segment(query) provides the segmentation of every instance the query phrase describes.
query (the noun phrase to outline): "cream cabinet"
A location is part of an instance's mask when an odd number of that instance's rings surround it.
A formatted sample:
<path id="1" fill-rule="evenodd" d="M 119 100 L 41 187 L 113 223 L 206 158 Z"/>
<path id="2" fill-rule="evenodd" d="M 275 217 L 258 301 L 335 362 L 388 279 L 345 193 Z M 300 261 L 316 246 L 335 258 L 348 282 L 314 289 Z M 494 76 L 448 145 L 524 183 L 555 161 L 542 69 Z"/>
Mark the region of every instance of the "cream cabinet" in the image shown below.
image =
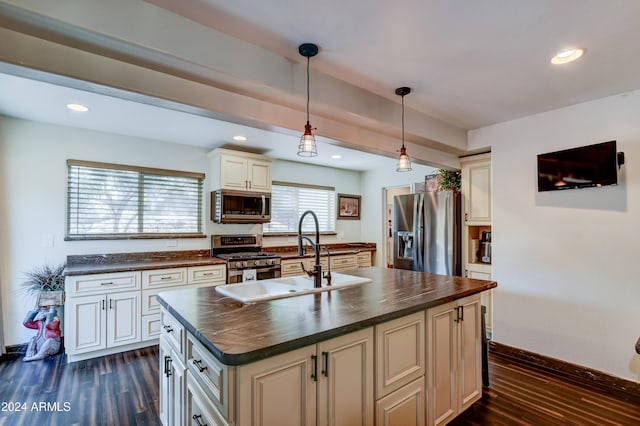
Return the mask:
<path id="1" fill-rule="evenodd" d="M 337 254 L 328 256 L 324 253 L 321 257 L 322 272 L 327 272 L 330 266 L 330 271 L 341 271 L 361 267 L 371 266 L 371 252 L 368 251 L 355 254 Z M 301 261 L 307 271 L 313 268 L 315 261 L 314 257 L 306 257 L 301 258 L 281 260 L 281 277 L 300 275 L 304 274 L 301 263 Z"/>
<path id="2" fill-rule="evenodd" d="M 490 154 L 482 154 L 473 156 L 460 158 L 461 170 L 461 188 L 463 195 L 463 207 L 465 224 L 470 225 L 490 225 L 492 216 L 491 189 L 491 158 Z"/>
<path id="3" fill-rule="evenodd" d="M 210 153 L 212 164 L 212 186 L 215 190 L 220 189 L 225 189 L 260 192 L 271 192 L 271 160 L 267 157 L 260 155 L 224 149 L 216 149 Z"/>
<path id="4" fill-rule="evenodd" d="M 482 391 L 481 363 L 482 357 L 481 312 L 480 295 L 473 295 L 456 301 L 428 309 L 427 314 L 427 391 L 428 396 L 427 425 L 445 425 L 481 397 Z"/>
<path id="5" fill-rule="evenodd" d="M 239 367 L 237 371 L 238 376 L 237 425 L 259 424 L 295 425 L 304 424 L 347 424 L 373 425 L 374 395 L 373 370 L 373 328 L 352 333 Z"/>
<path id="6" fill-rule="evenodd" d="M 380 324 L 375 326 L 376 364 L 376 425 L 423 425 L 426 412 L 426 398 L 424 381 L 426 358 L 425 311 L 416 313 Z"/>
<path id="7" fill-rule="evenodd" d="M 364 251 L 356 254 L 356 258 L 357 266 L 360 267 L 371 267 L 372 265 L 372 252 L 368 251 Z"/>
<path id="8" fill-rule="evenodd" d="M 159 348 L 160 395 L 159 396 L 159 414 L 162 424 L 167 426 L 170 425 L 180 426 L 185 425 L 185 414 L 183 401 L 186 399 L 185 393 L 186 389 L 186 369 L 180 353 L 177 353 L 175 348 L 170 345 L 166 339 L 161 338 Z"/>
<path id="9" fill-rule="evenodd" d="M 205 265 L 200 266 L 71 276 L 66 277 L 65 286 L 67 298 L 65 305 L 65 350 L 70 362 L 111 354 L 154 344 L 160 336 L 162 324 L 159 304 L 156 297 L 159 292 L 181 288 L 225 284 L 226 278 L 226 265 Z"/>
<path id="10" fill-rule="evenodd" d="M 75 276 L 67 277 L 65 285 L 67 296 L 65 307 L 65 333 L 66 339 L 65 348 L 69 361 L 85 358 L 85 354 L 92 353 L 101 355 L 120 351 L 111 349 L 138 343 L 141 341 L 141 329 L 140 314 L 141 310 L 140 277 L 140 272 L 125 272 L 127 273 L 99 274 L 87 276 Z"/>
<path id="11" fill-rule="evenodd" d="M 376 424 L 380 426 L 423 426 L 425 423 L 425 413 L 426 397 L 424 381 L 424 377 L 422 377 L 404 386 L 398 390 L 380 399 L 376 403 Z"/>

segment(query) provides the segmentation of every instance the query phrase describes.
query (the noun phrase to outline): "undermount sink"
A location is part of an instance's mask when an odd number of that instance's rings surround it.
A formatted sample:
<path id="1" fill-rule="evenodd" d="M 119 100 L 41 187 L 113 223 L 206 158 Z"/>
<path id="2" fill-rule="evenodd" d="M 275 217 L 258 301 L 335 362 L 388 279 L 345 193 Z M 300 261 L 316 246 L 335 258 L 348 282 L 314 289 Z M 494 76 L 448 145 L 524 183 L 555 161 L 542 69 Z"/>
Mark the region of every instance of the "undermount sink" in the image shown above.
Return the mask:
<path id="1" fill-rule="evenodd" d="M 372 281 L 371 279 L 339 273 L 331 272 L 332 277 L 331 286 L 328 286 L 326 279 L 322 279 L 322 288 L 314 288 L 313 279 L 304 275 L 298 276 L 286 277 L 224 285 L 215 287 L 217 292 L 222 295 L 229 297 L 246 304 L 261 301 L 289 297 L 318 292 L 334 290 L 346 287 L 368 283 Z"/>

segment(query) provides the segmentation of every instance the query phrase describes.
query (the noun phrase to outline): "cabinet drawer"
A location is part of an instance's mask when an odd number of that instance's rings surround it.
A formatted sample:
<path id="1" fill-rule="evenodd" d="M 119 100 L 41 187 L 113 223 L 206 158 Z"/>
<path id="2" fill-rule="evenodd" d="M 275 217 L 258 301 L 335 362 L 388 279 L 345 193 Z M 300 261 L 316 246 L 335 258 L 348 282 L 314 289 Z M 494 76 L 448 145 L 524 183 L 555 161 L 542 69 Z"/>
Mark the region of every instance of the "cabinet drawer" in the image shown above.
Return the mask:
<path id="1" fill-rule="evenodd" d="M 161 318 L 161 314 L 159 313 L 148 315 L 142 315 L 142 341 L 150 340 L 159 338 L 160 334 L 161 326 L 162 322 Z"/>
<path id="2" fill-rule="evenodd" d="M 345 256 L 337 256 L 331 258 L 331 269 L 334 270 L 343 269 L 356 268 L 357 266 L 356 259 L 355 255 L 349 255 Z"/>
<path id="3" fill-rule="evenodd" d="M 201 387 L 191 374 L 187 374 L 186 393 L 186 417 L 188 425 L 196 424 L 205 425 L 226 426 L 229 424 L 218 410 L 211 404 Z"/>
<path id="4" fill-rule="evenodd" d="M 97 274 L 74 276 L 70 276 L 66 277 L 65 288 L 68 297 L 80 296 L 85 295 L 102 294 L 130 290 L 140 289 L 140 272 L 129 271 L 127 272 L 122 272 L 102 274 Z"/>
<path id="5" fill-rule="evenodd" d="M 425 337 L 425 313 L 422 311 L 417 313 L 396 319 L 376 326 L 376 397 L 380 398 L 424 375 L 425 371 L 425 352 L 426 348 Z"/>
<path id="6" fill-rule="evenodd" d="M 303 274 L 301 263 L 303 259 L 298 260 L 281 262 L 281 276 L 299 275 Z"/>
<path id="7" fill-rule="evenodd" d="M 187 268 L 171 268 L 167 269 L 148 270 L 142 271 L 142 289 L 156 288 L 160 288 L 172 286 L 186 285 L 187 281 Z"/>
<path id="8" fill-rule="evenodd" d="M 233 394 L 232 384 L 233 382 L 233 369 L 220 363 L 210 353 L 195 337 L 188 333 L 187 340 L 187 362 L 190 375 L 193 375 L 208 397 L 222 414 L 226 418 L 229 420 L 232 404 L 230 399 Z"/>
<path id="9" fill-rule="evenodd" d="M 226 265 L 216 265 L 215 266 L 187 267 L 187 280 L 188 284 L 202 284 L 209 283 L 213 284 L 218 282 L 221 283 L 225 283 L 226 279 Z"/>
<path id="10" fill-rule="evenodd" d="M 368 267 L 372 266 L 371 256 L 371 252 L 361 252 L 363 253 L 359 253 L 356 255 L 356 259 L 358 267 Z"/>
<path id="11" fill-rule="evenodd" d="M 163 290 L 159 289 L 155 289 L 151 290 L 142 290 L 142 315 L 147 315 L 161 312 L 160 311 L 160 306 L 161 306 L 157 300 L 156 295 Z"/>
<path id="12" fill-rule="evenodd" d="M 162 320 L 160 334 L 162 338 L 169 342 L 184 363 L 186 332 L 184 327 L 170 314 L 166 310 L 162 309 Z"/>

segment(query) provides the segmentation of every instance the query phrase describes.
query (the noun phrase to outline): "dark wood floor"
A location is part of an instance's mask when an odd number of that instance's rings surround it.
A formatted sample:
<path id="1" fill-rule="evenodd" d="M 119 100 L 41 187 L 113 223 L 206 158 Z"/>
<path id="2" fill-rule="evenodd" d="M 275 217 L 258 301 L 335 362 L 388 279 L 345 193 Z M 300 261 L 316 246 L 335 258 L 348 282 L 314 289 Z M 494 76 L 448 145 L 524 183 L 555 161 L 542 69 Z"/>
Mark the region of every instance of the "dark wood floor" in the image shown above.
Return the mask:
<path id="1" fill-rule="evenodd" d="M 0 363 L 0 408 L 5 410 L 16 409 L 16 402 L 23 411 L 0 411 L 0 426 L 17 425 L 158 425 L 158 347 L 153 347 L 68 365 L 63 354 L 40 361 L 24 363 L 21 358 L 3 359 Z M 581 384 L 577 384 L 557 376 L 496 355 L 489 355 L 491 387 L 478 402 L 452 424 L 457 426 L 480 425 L 510 426 L 515 425 L 640 425 L 640 405 Z"/>

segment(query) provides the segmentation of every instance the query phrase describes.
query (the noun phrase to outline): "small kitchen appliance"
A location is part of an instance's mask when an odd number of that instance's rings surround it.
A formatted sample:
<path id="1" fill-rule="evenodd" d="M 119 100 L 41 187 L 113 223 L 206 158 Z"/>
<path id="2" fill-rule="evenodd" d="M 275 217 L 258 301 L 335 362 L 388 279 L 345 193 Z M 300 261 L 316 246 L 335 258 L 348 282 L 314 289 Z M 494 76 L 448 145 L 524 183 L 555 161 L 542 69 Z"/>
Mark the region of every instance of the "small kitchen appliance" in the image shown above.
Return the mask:
<path id="1" fill-rule="evenodd" d="M 262 235 L 212 235 L 211 240 L 211 255 L 225 260 L 227 264 L 227 284 L 232 284 L 247 281 L 277 278 L 281 276 L 281 258 L 277 254 L 262 251 Z"/>
<path id="2" fill-rule="evenodd" d="M 480 251 L 479 258 L 482 263 L 491 263 L 491 231 L 482 231 L 480 245 Z"/>

